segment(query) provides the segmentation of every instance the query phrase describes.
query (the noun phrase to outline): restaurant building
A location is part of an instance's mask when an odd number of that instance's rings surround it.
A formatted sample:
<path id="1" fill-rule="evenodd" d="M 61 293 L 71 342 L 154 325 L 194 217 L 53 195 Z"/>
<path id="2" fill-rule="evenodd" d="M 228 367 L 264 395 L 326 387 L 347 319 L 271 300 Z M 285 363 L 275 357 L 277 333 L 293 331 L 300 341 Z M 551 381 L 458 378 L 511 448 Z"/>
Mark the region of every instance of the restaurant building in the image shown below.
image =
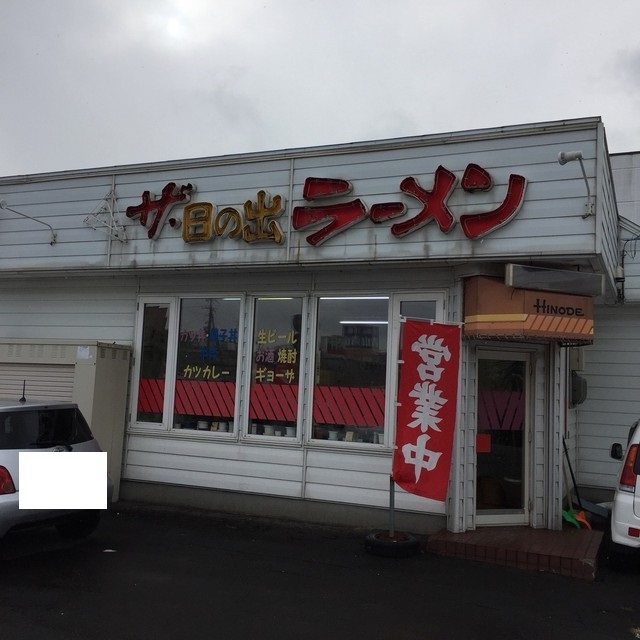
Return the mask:
<path id="1" fill-rule="evenodd" d="M 121 497 L 160 503 L 191 505 L 239 512 L 372 526 L 386 523 L 396 424 L 402 326 L 408 317 L 461 327 L 458 383 L 447 400 L 456 404 L 455 423 L 438 427 L 451 430 L 453 444 L 446 500 L 434 500 L 395 489 L 397 524 L 416 532 L 506 524 L 556 529 L 562 527 L 563 439 L 582 474 L 586 468 L 577 458 L 580 422 L 588 397 L 585 352 L 597 342 L 600 310 L 606 325 L 619 309 L 620 226 L 603 122 L 595 117 L 388 140 L 4 178 L 0 181 L 0 395 L 28 394 L 78 400 L 108 452 Z M 423 450 L 412 458 L 417 470 L 425 460 Z"/>

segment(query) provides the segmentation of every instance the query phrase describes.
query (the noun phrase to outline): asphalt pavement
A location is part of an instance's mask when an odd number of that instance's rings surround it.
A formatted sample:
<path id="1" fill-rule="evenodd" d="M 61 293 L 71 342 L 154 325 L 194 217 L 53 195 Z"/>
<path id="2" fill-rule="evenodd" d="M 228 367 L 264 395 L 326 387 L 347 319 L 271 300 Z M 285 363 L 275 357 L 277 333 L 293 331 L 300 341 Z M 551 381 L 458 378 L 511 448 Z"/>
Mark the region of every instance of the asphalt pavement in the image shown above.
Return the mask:
<path id="1" fill-rule="evenodd" d="M 421 553 L 409 558 L 396 559 L 373 556 L 364 551 L 364 537 L 369 531 L 288 523 L 267 519 L 119 504 L 106 513 L 98 531 L 82 542 L 62 541 L 51 528 L 9 534 L 0 543 L 0 640 L 123 640 L 206 639 L 395 640 L 572 639 L 589 640 L 640 638 L 640 563 L 634 561 L 623 571 L 601 570 L 595 583 L 544 573 L 537 573 Z"/>

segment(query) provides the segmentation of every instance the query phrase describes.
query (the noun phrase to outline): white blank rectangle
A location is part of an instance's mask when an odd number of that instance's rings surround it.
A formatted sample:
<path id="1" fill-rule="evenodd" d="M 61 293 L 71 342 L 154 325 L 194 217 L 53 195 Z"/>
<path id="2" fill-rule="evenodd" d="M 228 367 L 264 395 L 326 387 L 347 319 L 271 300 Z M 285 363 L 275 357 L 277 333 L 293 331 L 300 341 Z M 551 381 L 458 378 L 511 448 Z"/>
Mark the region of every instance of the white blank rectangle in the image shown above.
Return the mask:
<path id="1" fill-rule="evenodd" d="M 60 452 L 19 452 L 19 509 L 107 509 L 107 452 Z"/>

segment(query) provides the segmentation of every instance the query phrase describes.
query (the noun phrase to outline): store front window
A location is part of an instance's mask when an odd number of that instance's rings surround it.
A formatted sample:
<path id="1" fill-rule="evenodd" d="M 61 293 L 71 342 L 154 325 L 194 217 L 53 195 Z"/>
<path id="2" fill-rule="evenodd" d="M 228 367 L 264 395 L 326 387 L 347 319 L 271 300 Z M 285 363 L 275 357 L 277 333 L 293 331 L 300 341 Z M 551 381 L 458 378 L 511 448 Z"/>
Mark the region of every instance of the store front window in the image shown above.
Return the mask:
<path id="1" fill-rule="evenodd" d="M 169 304 L 145 304 L 143 308 L 142 335 L 137 410 L 137 422 L 163 423 L 165 391 L 165 378 L 168 344 Z"/>
<path id="2" fill-rule="evenodd" d="M 173 428 L 232 433 L 234 428 L 240 307 L 240 298 L 213 298 L 183 299 L 180 304 L 175 381 Z"/>
<path id="3" fill-rule="evenodd" d="M 395 386 L 395 370 L 388 370 L 388 354 L 397 351 L 401 317 L 440 319 L 444 308 L 442 295 L 425 292 L 419 295 L 309 297 L 301 296 L 229 296 L 141 298 L 138 325 L 137 389 L 134 428 L 158 430 L 232 438 L 288 443 L 337 441 L 345 444 L 390 446 L 393 435 L 393 410 L 386 388 Z M 312 368 L 304 368 L 305 346 L 315 351 Z M 302 389 L 308 390 L 310 406 L 302 406 Z M 308 316 L 315 319 L 311 326 L 302 320 Z"/>
<path id="4" fill-rule="evenodd" d="M 384 441 L 385 396 L 389 305 L 389 297 L 324 297 L 318 303 L 315 374 L 313 393 L 313 411 L 312 438 L 322 440 L 378 444 Z"/>
<path id="5" fill-rule="evenodd" d="M 297 434 L 298 394 L 300 378 L 300 347 L 302 312 L 302 298 L 258 298 L 255 303 L 253 330 L 249 417 L 249 435 L 295 438 Z"/>

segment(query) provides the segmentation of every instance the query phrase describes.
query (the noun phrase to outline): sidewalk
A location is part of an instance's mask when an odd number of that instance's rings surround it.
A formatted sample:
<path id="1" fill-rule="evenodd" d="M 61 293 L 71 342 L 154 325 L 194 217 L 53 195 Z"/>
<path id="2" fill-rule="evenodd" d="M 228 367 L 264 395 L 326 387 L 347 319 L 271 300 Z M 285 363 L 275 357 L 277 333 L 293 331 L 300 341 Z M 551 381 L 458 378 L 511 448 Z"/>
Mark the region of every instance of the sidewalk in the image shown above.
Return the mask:
<path id="1" fill-rule="evenodd" d="M 598 564 L 598 556 L 603 537 L 602 531 L 572 528 L 556 531 L 526 527 L 488 527 L 477 530 L 456 534 L 446 531 L 439 532 L 429 537 L 426 547 L 427 551 L 432 553 L 507 566 L 525 570 L 544 571 L 591 581 L 596 579 Z"/>

